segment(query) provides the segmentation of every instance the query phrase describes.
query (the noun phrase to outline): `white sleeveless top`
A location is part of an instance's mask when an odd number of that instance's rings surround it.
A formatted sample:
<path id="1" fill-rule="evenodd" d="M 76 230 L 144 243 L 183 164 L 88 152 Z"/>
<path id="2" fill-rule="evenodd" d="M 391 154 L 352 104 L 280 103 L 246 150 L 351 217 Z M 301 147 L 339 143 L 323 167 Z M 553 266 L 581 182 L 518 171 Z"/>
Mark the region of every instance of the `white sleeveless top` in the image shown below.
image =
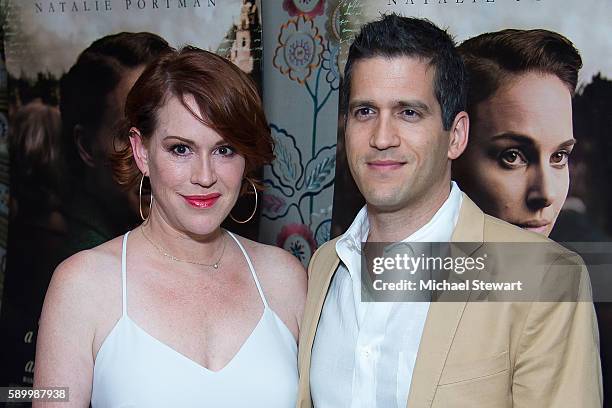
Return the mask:
<path id="1" fill-rule="evenodd" d="M 126 248 L 128 233 L 123 237 L 122 262 L 122 315 L 103 343 L 95 359 L 91 402 L 92 408 L 105 407 L 245 407 L 286 408 L 296 406 L 298 382 L 296 341 L 287 327 L 269 306 L 264 295 L 249 256 L 234 235 L 227 231 L 240 248 L 246 259 L 264 307 L 263 313 L 257 325 L 237 353 L 224 368 L 218 371 L 212 371 L 202 366 L 153 337 L 138 326 L 127 314 L 126 277 Z"/>

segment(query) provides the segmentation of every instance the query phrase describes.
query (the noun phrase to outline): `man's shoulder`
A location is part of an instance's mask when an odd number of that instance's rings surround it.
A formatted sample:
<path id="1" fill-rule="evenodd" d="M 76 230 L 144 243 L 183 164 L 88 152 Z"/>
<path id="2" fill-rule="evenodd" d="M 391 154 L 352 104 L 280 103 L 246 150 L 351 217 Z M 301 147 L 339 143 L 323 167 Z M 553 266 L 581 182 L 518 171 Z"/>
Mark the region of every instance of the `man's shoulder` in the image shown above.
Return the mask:
<path id="1" fill-rule="evenodd" d="M 331 268 L 338 258 L 336 251 L 336 243 L 343 236 L 339 236 L 326 242 L 319 247 L 312 256 L 310 260 L 308 269 L 308 273 L 309 279 L 315 271 L 319 271 L 325 269 Z"/>
<path id="2" fill-rule="evenodd" d="M 313 254 L 313 258 L 316 256 L 320 254 L 324 254 L 335 253 L 335 250 L 336 244 L 342 237 L 342 235 L 339 236 L 328 241 L 323 244 L 316 250 L 314 256 Z"/>

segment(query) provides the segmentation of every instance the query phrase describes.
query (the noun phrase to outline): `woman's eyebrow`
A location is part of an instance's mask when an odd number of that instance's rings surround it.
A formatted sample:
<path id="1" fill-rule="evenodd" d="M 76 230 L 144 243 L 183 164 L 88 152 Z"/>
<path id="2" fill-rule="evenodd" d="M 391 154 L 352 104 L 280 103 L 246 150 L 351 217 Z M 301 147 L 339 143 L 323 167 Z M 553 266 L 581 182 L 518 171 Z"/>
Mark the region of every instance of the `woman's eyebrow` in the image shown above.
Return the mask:
<path id="1" fill-rule="evenodd" d="M 524 135 L 519 133 L 511 132 L 505 132 L 495 135 L 491 139 L 492 141 L 505 140 L 510 140 L 519 143 L 529 145 L 535 145 L 534 140 L 532 137 Z"/>
<path id="2" fill-rule="evenodd" d="M 561 143 L 558 145 L 558 149 L 564 148 L 568 148 L 576 144 L 577 142 L 578 141 L 574 138 L 573 138 Z"/>
<path id="3" fill-rule="evenodd" d="M 195 144 L 195 142 L 193 140 L 179 136 L 175 135 L 167 135 L 162 139 L 163 141 L 167 140 L 176 139 L 176 140 L 184 142 L 188 144 Z"/>

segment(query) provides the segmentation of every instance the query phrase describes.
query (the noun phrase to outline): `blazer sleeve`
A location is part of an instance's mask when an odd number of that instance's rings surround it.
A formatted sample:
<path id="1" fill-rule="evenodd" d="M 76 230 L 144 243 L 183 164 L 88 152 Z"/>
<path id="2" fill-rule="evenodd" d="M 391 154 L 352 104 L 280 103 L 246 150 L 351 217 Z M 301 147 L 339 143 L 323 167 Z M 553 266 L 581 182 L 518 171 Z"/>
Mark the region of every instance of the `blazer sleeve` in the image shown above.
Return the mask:
<path id="1" fill-rule="evenodd" d="M 568 293 L 573 292 L 575 302 L 562 299 L 558 302 L 533 302 L 523 328 L 517 351 L 514 367 L 512 390 L 514 407 L 602 407 L 603 401 L 601 366 L 599 352 L 599 339 L 596 316 L 591 299 L 591 287 L 587 269 L 579 255 L 561 255 L 551 266 L 544 280 L 568 285 Z"/>

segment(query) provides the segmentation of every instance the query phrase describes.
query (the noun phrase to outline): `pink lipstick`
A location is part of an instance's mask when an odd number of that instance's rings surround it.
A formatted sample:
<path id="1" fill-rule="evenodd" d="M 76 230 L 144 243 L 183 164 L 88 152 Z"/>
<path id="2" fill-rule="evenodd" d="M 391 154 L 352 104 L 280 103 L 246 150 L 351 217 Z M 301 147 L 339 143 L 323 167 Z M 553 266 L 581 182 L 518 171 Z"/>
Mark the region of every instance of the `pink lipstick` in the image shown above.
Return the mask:
<path id="1" fill-rule="evenodd" d="M 213 206 L 221 195 L 222 194 L 216 193 L 212 193 L 205 195 L 199 195 L 183 196 L 183 197 L 187 203 L 196 208 L 209 208 Z"/>

